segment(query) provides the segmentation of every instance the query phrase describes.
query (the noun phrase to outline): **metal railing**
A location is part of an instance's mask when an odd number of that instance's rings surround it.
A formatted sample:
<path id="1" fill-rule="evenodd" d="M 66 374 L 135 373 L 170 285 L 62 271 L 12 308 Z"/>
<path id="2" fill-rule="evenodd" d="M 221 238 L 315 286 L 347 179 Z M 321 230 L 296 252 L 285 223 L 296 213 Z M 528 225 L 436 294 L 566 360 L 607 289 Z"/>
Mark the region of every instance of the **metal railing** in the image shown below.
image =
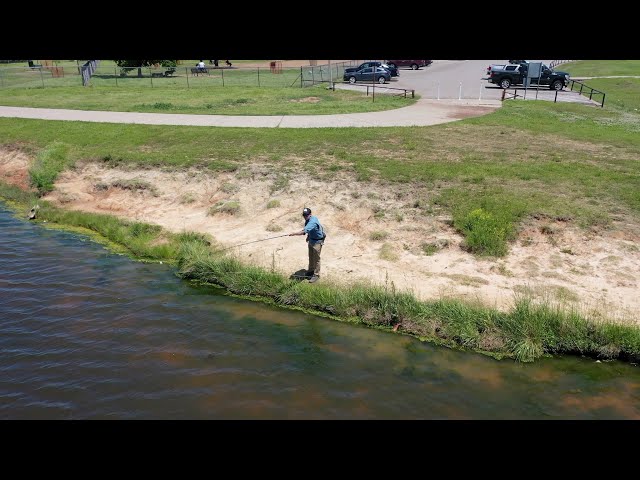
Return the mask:
<path id="1" fill-rule="evenodd" d="M 570 87 L 571 91 L 574 91 L 574 87 L 577 83 L 580 87 L 578 91 L 576 86 L 576 90 L 581 95 L 587 95 L 587 93 L 582 91 L 585 89 L 589 89 L 589 100 L 593 100 L 594 92 L 596 95 L 600 94 L 602 95 L 601 106 L 603 109 L 605 98 L 605 93 L 588 86 L 580 81 L 571 79 L 570 82 Z"/>
<path id="2" fill-rule="evenodd" d="M 381 84 L 377 85 L 373 84 L 363 84 L 365 83 L 357 84 L 350 84 L 347 82 L 332 82 L 332 88 L 335 92 L 335 85 L 338 83 L 342 84 L 346 84 L 355 87 L 366 88 L 366 95 L 369 96 L 370 88 L 374 92 L 376 88 L 385 90 L 396 90 L 401 91 L 401 93 L 393 94 L 391 95 L 399 96 L 403 96 L 406 98 L 410 91 L 411 98 L 415 98 L 415 90 L 411 89 L 407 89 L 395 87 L 390 87 L 384 86 L 387 84 Z"/>

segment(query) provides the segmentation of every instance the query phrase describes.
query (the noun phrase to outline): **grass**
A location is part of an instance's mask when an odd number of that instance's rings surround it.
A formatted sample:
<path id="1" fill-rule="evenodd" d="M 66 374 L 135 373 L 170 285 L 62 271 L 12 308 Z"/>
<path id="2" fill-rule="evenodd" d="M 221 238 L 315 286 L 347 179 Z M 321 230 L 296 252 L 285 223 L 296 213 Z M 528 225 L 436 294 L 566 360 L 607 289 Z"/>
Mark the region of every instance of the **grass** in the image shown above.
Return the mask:
<path id="1" fill-rule="evenodd" d="M 39 152 L 34 163 L 29 170 L 30 181 L 33 186 L 42 194 L 52 191 L 54 187 L 54 183 L 59 173 L 69 166 L 70 162 L 67 155 L 69 147 L 62 142 L 54 141 Z"/>
<path id="2" fill-rule="evenodd" d="M 480 254 L 499 255 L 509 243 L 522 220 L 532 215 L 554 218 L 567 218 L 584 227 L 608 227 L 613 216 L 626 215 L 630 218 L 640 219 L 640 170 L 637 159 L 640 155 L 640 115 L 616 109 L 532 101 L 528 102 L 508 102 L 494 113 L 453 123 L 428 127 L 333 129 L 256 129 L 228 128 L 207 128 L 204 136 L 202 127 L 103 124 L 0 118 L 0 136 L 6 144 L 18 145 L 28 153 L 34 154 L 56 141 L 64 143 L 69 166 L 79 159 L 96 158 L 109 165 L 180 168 L 194 166 L 236 170 L 257 162 L 278 173 L 271 192 L 288 189 L 290 175 L 312 164 L 316 174 L 342 175 L 346 182 L 356 177 L 373 184 L 406 185 L 414 191 L 418 208 L 432 204 L 452 216 L 455 226 L 466 235 L 477 235 L 468 246 Z M 494 223 L 483 226 L 501 232 L 495 245 L 489 245 L 476 220 L 471 230 L 468 215 L 481 208 Z M 337 173 L 330 168 L 337 161 L 343 168 Z"/>
<path id="3" fill-rule="evenodd" d="M 424 243 L 420 246 L 422 250 L 425 255 L 430 256 L 434 255 L 439 249 L 438 245 L 437 245 L 433 243 Z"/>
<path id="4" fill-rule="evenodd" d="M 388 232 L 384 231 L 374 231 L 369 234 L 369 239 L 373 241 L 378 241 L 385 240 L 389 236 Z"/>
<path id="5" fill-rule="evenodd" d="M 591 77 L 602 76 L 632 76 L 636 75 L 640 76 L 640 60 L 579 60 L 559 65 L 556 69 L 570 73 L 571 77 L 583 77 L 587 76 Z"/>
<path id="6" fill-rule="evenodd" d="M 140 179 L 120 179 L 114 180 L 111 184 L 111 186 L 125 190 L 130 190 L 140 192 L 144 191 L 148 191 L 154 196 L 158 196 L 157 188 L 148 182 Z"/>
<path id="7" fill-rule="evenodd" d="M 384 243 L 381 247 L 379 251 L 379 258 L 389 261 L 393 262 L 398 260 L 399 256 L 394 250 L 393 246 L 388 243 Z"/>
<path id="8" fill-rule="evenodd" d="M 208 212 L 209 215 L 213 215 L 222 213 L 232 215 L 239 213 L 240 209 L 240 203 L 235 200 L 230 200 L 228 201 L 223 201 L 219 202 L 210 208 Z"/>
<path id="9" fill-rule="evenodd" d="M 135 112 L 238 115 L 280 115 L 333 114 L 380 111 L 403 107 L 415 103 L 415 99 L 386 95 L 376 95 L 376 102 L 361 92 L 343 90 L 329 91 L 322 85 L 292 88 L 237 86 L 216 86 L 184 88 L 173 87 L 107 86 L 84 87 L 80 85 L 45 88 L 35 83 L 32 88 L 7 88 L 5 78 L 5 88 L 0 88 L 0 105 L 32 107 Z M 191 82 L 200 80 L 196 78 Z"/>
<path id="10" fill-rule="evenodd" d="M 590 87 L 605 93 L 605 105 L 612 105 L 619 108 L 636 113 L 640 111 L 640 78 L 618 78 L 606 79 L 593 79 L 585 80 L 584 83 Z M 598 101 L 602 100 L 602 95 L 594 93 L 593 98 Z M 589 94 L 590 90 L 583 88 L 583 93 Z"/>
<path id="11" fill-rule="evenodd" d="M 627 110 L 636 112 L 640 111 L 640 78 L 621 78 L 615 79 L 596 78 L 583 81 L 587 86 L 606 93 L 605 105 L 612 105 Z M 558 69 L 569 72 L 572 77 L 626 76 L 640 76 L 640 60 L 581 60 L 559 65 Z M 594 94 L 594 99 L 598 101 L 602 99 L 602 94 Z M 590 89 L 582 89 L 589 96 Z M 574 90 L 581 87 L 575 85 Z"/>

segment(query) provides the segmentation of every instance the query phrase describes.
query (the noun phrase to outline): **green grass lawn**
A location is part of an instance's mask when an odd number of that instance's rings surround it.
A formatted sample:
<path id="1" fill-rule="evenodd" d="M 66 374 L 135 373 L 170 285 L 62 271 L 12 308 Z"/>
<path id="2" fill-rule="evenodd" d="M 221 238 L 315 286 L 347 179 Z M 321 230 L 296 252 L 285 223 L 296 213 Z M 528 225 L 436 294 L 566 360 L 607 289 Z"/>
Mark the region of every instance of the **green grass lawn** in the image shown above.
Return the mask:
<path id="1" fill-rule="evenodd" d="M 640 112 L 640 78 L 597 78 L 584 81 L 585 85 L 605 93 L 605 105 L 613 105 L 622 109 L 636 112 Z M 602 96 L 598 94 L 593 97 L 598 101 L 601 101 Z M 589 89 L 582 89 L 588 96 Z"/>
<path id="2" fill-rule="evenodd" d="M 626 110 L 635 112 L 640 111 L 640 78 L 596 78 L 588 79 L 583 82 L 587 86 L 605 93 L 605 105 L 611 105 Z M 640 60 L 581 60 L 557 66 L 559 70 L 566 71 L 573 77 L 623 76 L 640 76 Z M 594 93 L 594 98 L 597 102 L 602 100 L 602 94 Z M 589 88 L 583 88 L 583 95 L 589 95 L 591 91 Z M 579 90 L 581 86 L 576 84 L 572 89 Z"/>
<path id="3" fill-rule="evenodd" d="M 640 60 L 581 60 L 559 65 L 556 69 L 567 72 L 573 77 L 586 77 L 627 75 L 631 76 L 636 75 L 640 75 Z"/>
<path id="4" fill-rule="evenodd" d="M 405 184 L 414 197 L 407 200 L 416 203 L 421 187 L 431 192 L 431 203 L 420 208 L 441 208 L 451 212 L 458 223 L 472 220 L 467 216 L 478 208 L 490 214 L 492 224 L 514 226 L 526 215 L 535 214 L 569 218 L 584 226 L 602 226 L 624 214 L 640 219 L 640 115 L 619 111 L 574 104 L 532 102 L 506 102 L 504 107 L 489 115 L 431 127 L 303 129 L 258 129 L 104 124 L 0 118 L 0 135 L 5 143 L 19 143 L 35 152 L 55 142 L 67 144 L 70 162 L 87 158 L 123 165 L 133 164 L 180 167 L 195 165 L 216 169 L 241 169 L 246 164 L 260 162 L 280 171 L 291 171 L 302 167 L 321 178 L 333 178 L 341 172 L 352 176 L 354 181 Z M 473 221 L 486 217 L 483 213 Z"/>
<path id="5" fill-rule="evenodd" d="M 373 103 L 372 97 L 356 91 L 328 90 L 322 85 L 302 88 L 276 88 L 231 86 L 221 87 L 181 89 L 176 88 L 104 87 L 87 88 L 80 86 L 49 88 L 10 88 L 0 89 L 0 105 L 95 110 L 203 114 L 256 115 L 332 114 L 379 111 L 403 107 L 415 103 L 415 99 L 386 95 L 377 95 Z"/>

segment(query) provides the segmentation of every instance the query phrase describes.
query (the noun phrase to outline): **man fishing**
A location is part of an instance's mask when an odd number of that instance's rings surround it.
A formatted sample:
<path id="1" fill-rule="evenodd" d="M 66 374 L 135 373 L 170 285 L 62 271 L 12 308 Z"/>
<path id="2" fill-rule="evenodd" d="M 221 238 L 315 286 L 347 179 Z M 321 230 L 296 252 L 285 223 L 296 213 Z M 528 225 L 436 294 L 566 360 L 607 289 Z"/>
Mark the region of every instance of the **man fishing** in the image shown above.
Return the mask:
<path id="1" fill-rule="evenodd" d="M 290 236 L 303 235 L 307 235 L 309 261 L 307 275 L 310 276 L 309 282 L 314 283 L 319 279 L 321 266 L 321 252 L 324 241 L 326 237 L 324 230 L 317 217 L 313 216 L 310 208 L 304 208 L 302 214 L 305 220 L 305 225 L 302 230 L 288 234 Z"/>

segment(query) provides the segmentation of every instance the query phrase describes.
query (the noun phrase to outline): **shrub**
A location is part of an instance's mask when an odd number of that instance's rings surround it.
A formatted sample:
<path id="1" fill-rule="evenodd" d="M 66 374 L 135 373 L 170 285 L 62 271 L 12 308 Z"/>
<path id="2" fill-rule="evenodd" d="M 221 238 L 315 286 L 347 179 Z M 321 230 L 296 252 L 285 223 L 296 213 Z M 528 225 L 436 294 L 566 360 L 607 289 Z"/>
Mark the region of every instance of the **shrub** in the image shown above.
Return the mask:
<path id="1" fill-rule="evenodd" d="M 385 231 L 375 231 L 370 233 L 369 238 L 370 240 L 375 241 L 383 240 L 387 238 L 389 234 Z"/>
<path id="2" fill-rule="evenodd" d="M 224 213 L 232 215 L 239 213 L 240 209 L 240 205 L 238 201 L 233 200 L 225 202 L 219 202 L 215 205 L 210 208 L 208 212 L 209 215 L 214 215 L 220 213 Z"/>
<path id="3" fill-rule="evenodd" d="M 465 236 L 465 244 L 469 251 L 482 255 L 501 256 L 507 254 L 507 241 L 512 233 L 513 228 L 510 222 L 503 218 L 498 217 L 482 208 L 478 208 L 468 213 L 459 223 L 458 227 Z"/>

